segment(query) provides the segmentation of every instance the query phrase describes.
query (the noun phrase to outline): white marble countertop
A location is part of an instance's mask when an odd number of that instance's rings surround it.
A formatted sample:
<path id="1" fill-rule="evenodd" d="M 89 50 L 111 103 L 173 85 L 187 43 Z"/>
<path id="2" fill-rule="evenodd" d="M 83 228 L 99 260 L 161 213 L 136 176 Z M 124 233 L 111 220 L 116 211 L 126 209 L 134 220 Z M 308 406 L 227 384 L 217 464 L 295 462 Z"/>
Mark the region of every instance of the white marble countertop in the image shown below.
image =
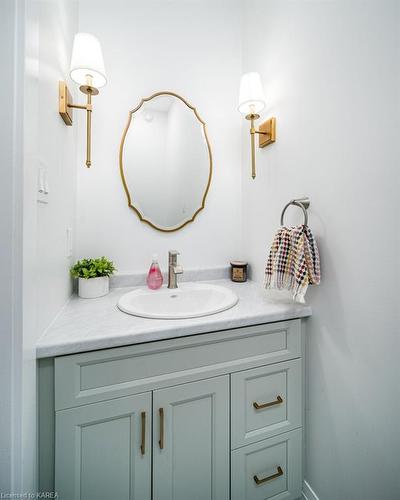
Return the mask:
<path id="1" fill-rule="evenodd" d="M 43 358 L 152 341 L 161 340 L 246 326 L 311 316 L 310 306 L 272 299 L 260 284 L 249 281 L 245 283 L 234 283 L 227 279 L 209 281 L 227 287 L 238 293 L 239 303 L 231 309 L 215 314 L 198 318 L 173 320 L 150 319 L 133 316 L 121 312 L 116 305 L 120 296 L 134 289 L 134 287 L 113 288 L 107 296 L 96 299 L 81 299 L 74 295 L 37 343 L 37 358 Z"/>

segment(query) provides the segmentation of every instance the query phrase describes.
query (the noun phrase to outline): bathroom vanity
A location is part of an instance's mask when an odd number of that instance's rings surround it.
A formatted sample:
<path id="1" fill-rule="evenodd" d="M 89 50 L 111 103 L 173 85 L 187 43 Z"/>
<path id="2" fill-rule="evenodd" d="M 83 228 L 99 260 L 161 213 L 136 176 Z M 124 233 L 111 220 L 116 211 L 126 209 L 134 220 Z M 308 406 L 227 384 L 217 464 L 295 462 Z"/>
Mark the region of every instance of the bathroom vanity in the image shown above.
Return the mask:
<path id="1" fill-rule="evenodd" d="M 40 450 L 40 491 L 56 491 L 62 500 L 103 500 L 119 499 L 142 500 L 234 500 L 255 499 L 293 500 L 301 497 L 302 479 L 303 361 L 304 319 L 312 313 L 308 306 L 271 303 L 257 284 L 248 283 L 237 285 L 225 280 L 217 280 L 238 294 L 239 302 L 234 308 L 215 315 L 187 320 L 153 320 L 126 315 L 116 309 L 116 300 L 129 289 L 113 289 L 109 296 L 93 301 L 73 299 L 38 345 L 39 368 Z"/>

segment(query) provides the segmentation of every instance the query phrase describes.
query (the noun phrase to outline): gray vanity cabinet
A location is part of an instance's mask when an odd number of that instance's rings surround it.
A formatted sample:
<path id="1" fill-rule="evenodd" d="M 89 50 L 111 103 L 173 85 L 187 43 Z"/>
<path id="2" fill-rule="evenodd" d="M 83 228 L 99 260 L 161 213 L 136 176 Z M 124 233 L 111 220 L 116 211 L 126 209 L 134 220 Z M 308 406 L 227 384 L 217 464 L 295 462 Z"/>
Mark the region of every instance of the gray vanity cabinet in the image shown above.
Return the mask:
<path id="1" fill-rule="evenodd" d="M 114 499 L 125 500 L 151 500 L 151 450 L 142 448 L 143 443 L 151 446 L 151 393 L 146 393 L 60 411 L 56 413 L 55 464 L 55 486 L 60 499 L 67 500 L 109 500 Z"/>
<path id="2" fill-rule="evenodd" d="M 42 363 L 39 376 L 41 390 L 40 421 L 40 478 L 41 489 L 49 491 L 53 488 L 62 500 L 265 500 L 294 500 L 300 497 L 302 481 L 302 357 L 303 345 L 300 319 L 140 344 L 62 356 Z"/>

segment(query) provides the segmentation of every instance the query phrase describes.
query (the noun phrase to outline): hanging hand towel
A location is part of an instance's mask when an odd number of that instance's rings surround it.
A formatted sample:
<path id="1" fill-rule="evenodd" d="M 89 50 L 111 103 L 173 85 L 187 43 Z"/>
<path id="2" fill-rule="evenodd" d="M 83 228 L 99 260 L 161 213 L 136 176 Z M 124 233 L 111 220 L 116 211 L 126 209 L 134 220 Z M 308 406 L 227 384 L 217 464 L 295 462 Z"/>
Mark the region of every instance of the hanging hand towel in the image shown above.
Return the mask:
<path id="1" fill-rule="evenodd" d="M 298 302 L 304 303 L 304 297 L 309 284 L 314 284 L 318 285 L 320 282 L 320 266 L 318 249 L 312 233 L 308 226 L 302 225 L 294 227 L 281 227 L 276 234 L 270 250 L 265 272 L 265 288 L 270 289 L 289 290 L 292 294 L 293 299 Z"/>

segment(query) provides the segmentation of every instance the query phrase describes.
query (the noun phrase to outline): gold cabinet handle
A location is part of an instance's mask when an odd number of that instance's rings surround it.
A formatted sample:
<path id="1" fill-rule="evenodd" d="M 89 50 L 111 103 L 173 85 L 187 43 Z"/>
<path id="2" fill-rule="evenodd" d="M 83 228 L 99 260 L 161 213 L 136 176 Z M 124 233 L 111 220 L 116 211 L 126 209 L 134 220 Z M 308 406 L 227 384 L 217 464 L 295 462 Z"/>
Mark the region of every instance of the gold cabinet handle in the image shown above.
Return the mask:
<path id="1" fill-rule="evenodd" d="M 254 475 L 253 478 L 256 484 L 259 485 L 271 480 L 275 479 L 283 475 L 284 474 L 282 468 L 279 466 L 277 466 L 277 471 L 276 473 L 261 479 L 259 479 L 257 475 Z"/>
<path id="2" fill-rule="evenodd" d="M 261 403 L 253 402 L 253 406 L 256 410 L 263 409 L 269 407 L 270 407 L 283 403 L 283 400 L 281 396 L 279 395 L 278 395 L 275 401 L 265 403 Z"/>
<path id="3" fill-rule="evenodd" d="M 145 445 L 146 425 L 146 412 L 142 411 L 144 412 L 141 412 L 141 443 L 140 447 L 141 453 L 143 456 L 145 453 Z"/>
<path id="4" fill-rule="evenodd" d="M 160 449 L 163 449 L 164 447 L 164 410 L 163 408 L 159 408 L 160 427 L 160 434 L 159 445 Z"/>

